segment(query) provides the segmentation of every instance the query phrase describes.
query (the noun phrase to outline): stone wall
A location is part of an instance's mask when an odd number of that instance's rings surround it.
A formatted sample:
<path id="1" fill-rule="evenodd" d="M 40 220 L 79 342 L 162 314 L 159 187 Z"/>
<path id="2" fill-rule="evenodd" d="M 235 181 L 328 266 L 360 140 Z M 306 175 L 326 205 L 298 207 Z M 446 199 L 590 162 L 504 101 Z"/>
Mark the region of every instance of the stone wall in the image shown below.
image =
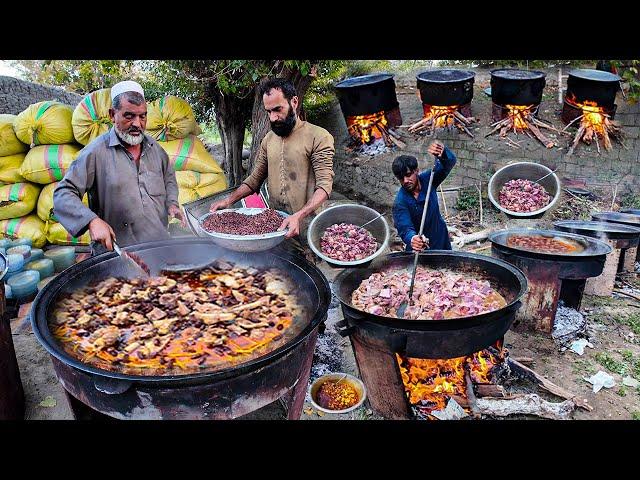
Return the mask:
<path id="1" fill-rule="evenodd" d="M 45 86 L 7 76 L 0 76 L 0 114 L 17 114 L 26 109 L 30 105 L 42 101 L 51 100 L 55 100 L 75 107 L 81 100 L 82 96 L 57 88 Z"/>
<path id="2" fill-rule="evenodd" d="M 485 138 L 491 123 L 491 99 L 482 91 L 489 86 L 490 74 L 488 70 L 476 69 L 472 113 L 480 121 L 471 129 L 474 139 L 459 131 L 439 131 L 433 136 L 414 136 L 399 128 L 407 147 L 402 150 L 396 149 L 373 157 L 349 154 L 345 149 L 349 139 L 344 119 L 337 103 L 324 117 L 311 120 L 329 130 L 334 136 L 336 143 L 335 167 L 336 175 L 334 187 L 340 192 L 381 207 L 390 207 L 399 185 L 391 173 L 391 162 L 399 154 L 412 154 L 418 158 L 421 169 L 430 167 L 432 160 L 425 157 L 426 146 L 435 138 L 444 142 L 457 155 L 458 163 L 442 187 L 473 185 L 483 181 L 484 189 L 490 177 L 498 169 L 511 161 L 530 161 L 544 164 L 552 169 L 558 168 L 557 173 L 562 182 L 572 181 L 585 182 L 587 187 L 619 184 L 619 194 L 640 190 L 640 105 L 629 105 L 618 92 L 615 120 L 621 124 L 626 137 L 626 149 L 614 140 L 612 149 L 598 154 L 595 144 L 588 146 L 581 142 L 571 156 L 566 155 L 574 135 L 564 137 L 544 129 L 546 136 L 559 145 L 548 150 L 538 141 L 523 134 L 515 135 L 510 132 L 509 137 L 519 143 L 520 148 L 509 146 L 497 133 Z M 422 107 L 417 95 L 415 79 L 418 71 L 396 76 L 396 89 L 404 125 L 410 124 L 422 118 Z M 538 117 L 561 130 L 564 126 L 560 118 L 562 105 L 558 100 L 558 69 L 548 69 L 546 73 L 546 85 Z"/>

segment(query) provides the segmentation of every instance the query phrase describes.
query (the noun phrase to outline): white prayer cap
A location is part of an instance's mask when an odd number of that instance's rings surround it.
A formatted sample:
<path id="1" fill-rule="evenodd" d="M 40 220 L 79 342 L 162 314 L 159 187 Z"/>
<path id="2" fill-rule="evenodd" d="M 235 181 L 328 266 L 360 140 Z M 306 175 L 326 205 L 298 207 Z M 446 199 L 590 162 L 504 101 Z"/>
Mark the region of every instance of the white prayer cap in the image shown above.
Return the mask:
<path id="1" fill-rule="evenodd" d="M 144 99 L 144 93 L 143 89 L 140 84 L 134 81 L 126 80 L 118 83 L 111 87 L 111 100 L 113 101 L 115 97 L 125 92 L 137 92 L 141 94 Z"/>

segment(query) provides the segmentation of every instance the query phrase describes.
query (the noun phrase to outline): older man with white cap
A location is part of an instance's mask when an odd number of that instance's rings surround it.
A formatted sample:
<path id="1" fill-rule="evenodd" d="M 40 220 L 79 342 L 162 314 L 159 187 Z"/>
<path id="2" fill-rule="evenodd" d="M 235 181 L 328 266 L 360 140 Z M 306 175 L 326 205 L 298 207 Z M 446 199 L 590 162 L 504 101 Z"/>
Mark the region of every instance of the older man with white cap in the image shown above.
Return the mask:
<path id="1" fill-rule="evenodd" d="M 89 230 L 94 247 L 99 243 L 112 251 L 114 239 L 120 246 L 169 238 L 167 227 L 169 216 L 177 218 L 185 225 L 185 219 L 178 204 L 178 189 L 174 170 L 166 153 L 154 139 L 145 134 L 147 110 L 143 89 L 138 83 L 131 81 L 122 81 L 111 88 L 112 107 L 109 112 L 113 127 L 84 148 L 54 191 L 54 213 L 68 232 L 77 237 Z M 81 200 L 88 193 L 89 207 L 85 206 Z"/>

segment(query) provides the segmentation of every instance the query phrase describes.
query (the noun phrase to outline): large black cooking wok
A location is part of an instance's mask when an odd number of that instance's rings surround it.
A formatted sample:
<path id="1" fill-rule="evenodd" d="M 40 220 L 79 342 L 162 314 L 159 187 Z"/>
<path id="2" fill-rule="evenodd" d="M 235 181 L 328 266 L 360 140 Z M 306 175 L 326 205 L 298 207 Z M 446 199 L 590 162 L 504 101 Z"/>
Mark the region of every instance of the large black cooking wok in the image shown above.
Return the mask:
<path id="1" fill-rule="evenodd" d="M 508 302 L 502 309 L 475 316 L 441 320 L 409 320 L 375 315 L 355 308 L 351 302 L 351 295 L 361 282 L 374 273 L 387 268 L 400 269 L 411 269 L 414 258 L 413 254 L 404 252 L 390 254 L 374 261 L 369 268 L 360 268 L 342 272 L 334 283 L 334 291 L 341 303 L 346 322 L 345 335 L 359 330 L 375 336 L 385 338 L 390 349 L 411 357 L 428 358 L 453 358 L 471 354 L 488 347 L 500 339 L 509 328 L 521 303 L 521 299 L 527 290 L 527 279 L 519 269 L 501 260 L 486 256 L 458 251 L 434 251 L 419 254 L 419 264 L 438 269 L 446 268 L 458 272 L 467 272 L 477 278 L 486 279 Z"/>
<path id="2" fill-rule="evenodd" d="M 303 348 L 320 323 L 325 320 L 331 295 L 327 280 L 317 268 L 301 257 L 280 249 L 257 253 L 242 253 L 229 251 L 213 245 L 208 239 L 186 237 L 167 241 L 153 242 L 131 246 L 125 250 L 137 253 L 149 266 L 153 274 L 168 266 L 200 265 L 218 259 L 244 266 L 261 267 L 275 267 L 285 271 L 298 288 L 295 292 L 303 313 L 295 319 L 286 343 L 260 357 L 226 368 L 194 374 L 163 376 L 132 375 L 104 370 L 84 363 L 66 353 L 52 336 L 47 321 L 57 299 L 93 281 L 113 276 L 135 277 L 136 268 L 112 252 L 104 253 L 79 263 L 61 273 L 38 293 L 31 310 L 32 328 L 39 341 L 51 355 L 58 377 L 65 388 L 86 404 L 104 413 L 121 418 L 200 418 L 195 410 L 214 419 L 217 410 L 227 410 L 223 417 L 235 417 L 257 408 L 260 399 L 274 401 L 300 379 L 300 367 L 304 361 Z M 135 415 L 145 409 L 161 412 L 156 415 Z"/>

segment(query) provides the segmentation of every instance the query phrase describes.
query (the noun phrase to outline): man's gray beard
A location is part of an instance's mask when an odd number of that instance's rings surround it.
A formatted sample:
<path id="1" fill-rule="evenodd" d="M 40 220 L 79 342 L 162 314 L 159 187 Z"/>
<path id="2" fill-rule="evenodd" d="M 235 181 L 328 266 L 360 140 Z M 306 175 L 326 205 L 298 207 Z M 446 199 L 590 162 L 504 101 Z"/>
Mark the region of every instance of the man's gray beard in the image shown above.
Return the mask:
<path id="1" fill-rule="evenodd" d="M 139 136 L 134 136 L 127 133 L 120 131 L 117 127 L 113 126 L 117 135 L 121 140 L 129 145 L 136 145 L 141 144 L 144 138 L 144 134 L 142 132 Z"/>

